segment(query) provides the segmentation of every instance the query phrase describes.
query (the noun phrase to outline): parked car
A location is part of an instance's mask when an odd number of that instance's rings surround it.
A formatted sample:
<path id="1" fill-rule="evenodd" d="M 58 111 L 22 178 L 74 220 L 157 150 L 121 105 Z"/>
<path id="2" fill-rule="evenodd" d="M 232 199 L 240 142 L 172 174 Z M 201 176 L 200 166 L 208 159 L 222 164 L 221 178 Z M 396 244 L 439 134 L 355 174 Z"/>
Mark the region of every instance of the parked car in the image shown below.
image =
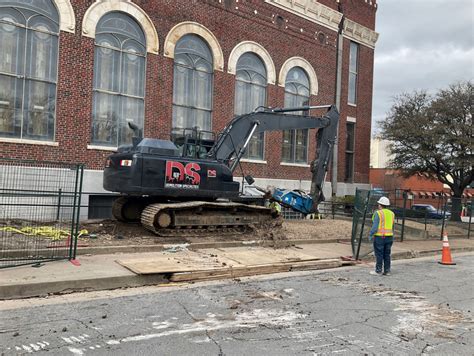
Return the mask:
<path id="1" fill-rule="evenodd" d="M 449 218 L 451 214 L 450 212 L 445 212 L 438 210 L 429 204 L 415 204 L 405 211 L 405 217 L 410 218 L 417 218 L 438 219 Z M 403 215 L 403 208 L 394 208 L 393 211 L 397 217 L 401 218 Z"/>

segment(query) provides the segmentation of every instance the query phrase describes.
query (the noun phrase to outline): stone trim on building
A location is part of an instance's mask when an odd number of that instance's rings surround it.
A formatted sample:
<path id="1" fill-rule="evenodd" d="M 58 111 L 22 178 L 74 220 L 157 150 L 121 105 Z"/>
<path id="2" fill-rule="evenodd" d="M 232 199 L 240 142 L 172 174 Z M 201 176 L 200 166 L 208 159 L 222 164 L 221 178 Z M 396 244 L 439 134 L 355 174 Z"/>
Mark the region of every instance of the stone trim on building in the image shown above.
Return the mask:
<path id="1" fill-rule="evenodd" d="M 328 28 L 337 32 L 342 17 L 341 13 L 313 0 L 265 0 L 265 2 L 277 7 L 281 8 L 292 13 Z"/>
<path id="2" fill-rule="evenodd" d="M 263 61 L 266 67 L 267 73 L 267 83 L 274 85 L 276 82 L 276 69 L 273 61 L 268 51 L 261 45 L 255 42 L 251 41 L 243 41 L 234 47 L 229 57 L 228 66 L 228 73 L 235 75 L 237 63 L 240 56 L 247 52 L 252 52 L 258 55 Z"/>
<path id="3" fill-rule="evenodd" d="M 14 138 L 0 137 L 0 142 L 19 144 L 36 145 L 50 146 L 57 147 L 59 146 L 59 143 L 55 141 L 45 141 L 35 140 L 20 138 Z"/>
<path id="4" fill-rule="evenodd" d="M 213 54 L 214 70 L 223 71 L 224 69 L 224 56 L 220 45 L 215 35 L 208 29 L 204 26 L 196 22 L 186 21 L 188 22 L 183 22 L 176 25 L 171 29 L 166 37 L 164 44 L 164 57 L 174 58 L 175 46 L 181 37 L 187 34 L 195 34 L 203 38 L 209 46 Z"/>
<path id="5" fill-rule="evenodd" d="M 351 20 L 345 18 L 344 23 L 343 36 L 349 39 L 374 49 L 379 35 L 378 33 Z"/>
<path id="6" fill-rule="evenodd" d="M 284 87 L 285 85 L 286 77 L 289 71 L 294 67 L 300 67 L 305 70 L 308 75 L 310 82 L 310 91 L 311 95 L 318 95 L 318 81 L 316 73 L 313 67 L 308 61 L 301 57 L 293 57 L 286 60 L 282 66 L 279 74 L 278 85 Z"/>
<path id="7" fill-rule="evenodd" d="M 339 24 L 342 18 L 343 14 L 324 5 L 319 3 L 315 0 L 265 0 L 265 2 L 277 7 L 281 8 L 296 15 L 316 23 L 337 32 L 339 28 Z M 345 37 L 373 49 L 378 38 L 379 34 L 376 32 L 349 19 L 345 18 L 343 33 Z M 370 2 L 370 4 L 376 7 L 376 2 Z"/>
<path id="8" fill-rule="evenodd" d="M 75 26 L 76 24 L 74 10 L 70 1 L 71 0 L 53 0 L 56 6 L 59 13 L 60 23 L 60 30 L 66 32 L 75 33 Z"/>
<path id="9" fill-rule="evenodd" d="M 120 11 L 126 13 L 134 18 L 141 26 L 146 37 L 147 52 L 157 54 L 159 50 L 159 38 L 155 27 L 149 16 L 137 5 L 128 0 L 95 0 L 97 1 L 88 8 L 84 16 L 82 24 L 82 34 L 87 37 L 95 38 L 95 33 L 97 24 L 102 16 L 111 11 Z"/>

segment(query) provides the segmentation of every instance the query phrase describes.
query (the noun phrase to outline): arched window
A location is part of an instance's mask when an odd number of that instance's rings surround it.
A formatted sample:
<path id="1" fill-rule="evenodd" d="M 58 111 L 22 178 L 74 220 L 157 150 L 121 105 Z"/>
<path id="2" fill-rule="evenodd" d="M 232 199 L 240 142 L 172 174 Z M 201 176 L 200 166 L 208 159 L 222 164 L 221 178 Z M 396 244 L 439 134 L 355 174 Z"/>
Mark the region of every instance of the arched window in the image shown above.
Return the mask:
<path id="1" fill-rule="evenodd" d="M 310 89 L 309 78 L 306 72 L 301 67 L 293 67 L 288 73 L 285 82 L 285 107 L 297 107 L 307 105 L 309 105 Z M 288 130 L 283 132 L 282 155 L 282 162 L 307 164 L 308 138 L 308 129 L 299 129 L 297 130 Z"/>
<path id="2" fill-rule="evenodd" d="M 267 72 L 264 64 L 260 57 L 250 51 L 242 55 L 237 62 L 236 71 L 235 98 L 235 103 L 234 114 L 240 115 L 252 112 L 258 107 L 266 105 L 266 96 Z M 249 159 L 264 160 L 264 133 L 260 133 L 252 136 L 246 151 L 243 157 Z"/>
<path id="3" fill-rule="evenodd" d="M 15 0 L 17 1 L 0 1 L 0 136 L 5 137 L 36 140 L 53 141 L 55 132 L 55 118 L 59 27 L 59 14 L 51 0 Z"/>
<path id="4" fill-rule="evenodd" d="M 213 59 L 211 51 L 205 41 L 198 36 L 193 34 L 189 34 L 182 37 L 178 42 L 175 49 L 174 64 L 173 107 L 173 134 L 180 136 L 183 132 L 182 128 L 188 128 L 199 127 L 199 129 L 210 131 L 212 127 L 211 123 L 213 80 Z"/>
<path id="5" fill-rule="evenodd" d="M 98 23 L 96 30 L 94 68 L 93 97 L 92 145 L 117 147 L 122 144 L 130 143 L 134 132 L 128 127 L 128 122 L 132 122 L 142 130 L 144 121 L 144 109 L 146 57 L 146 40 L 142 29 L 134 19 L 122 12 L 110 12 L 103 16 Z"/>

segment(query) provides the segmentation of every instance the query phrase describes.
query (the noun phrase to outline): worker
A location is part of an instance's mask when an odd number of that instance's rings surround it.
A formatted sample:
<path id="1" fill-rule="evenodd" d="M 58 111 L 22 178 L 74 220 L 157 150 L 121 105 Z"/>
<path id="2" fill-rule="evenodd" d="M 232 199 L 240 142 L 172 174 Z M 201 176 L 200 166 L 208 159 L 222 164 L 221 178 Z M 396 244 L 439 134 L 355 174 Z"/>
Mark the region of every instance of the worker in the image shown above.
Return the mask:
<path id="1" fill-rule="evenodd" d="M 369 234 L 369 241 L 373 241 L 374 252 L 376 259 L 375 271 L 371 271 L 370 274 L 377 275 L 390 275 L 391 267 L 391 249 L 393 242 L 393 235 L 394 213 L 388 209 L 390 202 L 388 198 L 383 195 L 377 202 L 378 206 L 378 210 L 373 214 L 372 218 L 373 224 Z"/>
<path id="2" fill-rule="evenodd" d="M 281 214 L 281 210 L 282 210 L 281 206 L 277 201 L 273 200 L 270 204 L 269 206 L 271 210 L 271 216 L 275 218 L 280 216 Z"/>

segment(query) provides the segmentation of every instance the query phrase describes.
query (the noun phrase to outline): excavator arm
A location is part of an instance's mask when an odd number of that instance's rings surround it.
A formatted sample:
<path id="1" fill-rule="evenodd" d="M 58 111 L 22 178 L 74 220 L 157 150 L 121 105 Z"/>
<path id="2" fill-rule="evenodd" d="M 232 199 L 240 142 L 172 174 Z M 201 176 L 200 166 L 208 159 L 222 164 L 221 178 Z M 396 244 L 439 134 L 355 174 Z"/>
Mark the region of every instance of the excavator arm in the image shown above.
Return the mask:
<path id="1" fill-rule="evenodd" d="M 238 116 L 231 121 L 222 132 L 209 152 L 209 157 L 228 164 L 232 172 L 235 170 L 248 145 L 252 135 L 267 131 L 281 131 L 285 130 L 318 128 L 316 154 L 316 158 L 311 164 L 312 177 L 310 194 L 312 199 L 312 206 L 310 211 L 317 211 L 318 203 L 325 200 L 322 192 L 324 180 L 328 170 L 332 149 L 336 138 L 339 114 L 335 106 L 305 106 L 296 108 L 274 109 L 266 109 L 248 114 Z M 322 117 L 288 114 L 288 112 L 303 111 L 322 108 L 329 108 L 326 114 Z"/>

